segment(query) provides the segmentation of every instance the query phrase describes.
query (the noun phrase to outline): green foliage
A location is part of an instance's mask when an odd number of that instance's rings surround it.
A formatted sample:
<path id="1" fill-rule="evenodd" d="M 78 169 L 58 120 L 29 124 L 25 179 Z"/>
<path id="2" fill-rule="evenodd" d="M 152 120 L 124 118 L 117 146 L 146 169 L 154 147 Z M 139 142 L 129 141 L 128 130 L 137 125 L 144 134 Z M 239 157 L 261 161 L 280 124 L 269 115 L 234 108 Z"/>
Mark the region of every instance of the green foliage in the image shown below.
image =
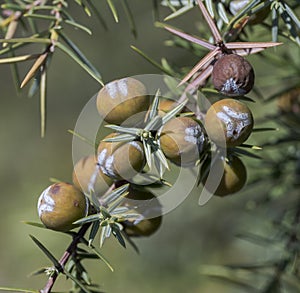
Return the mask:
<path id="1" fill-rule="evenodd" d="M 180 113 L 188 101 L 194 98 L 195 87 L 212 102 L 217 92 L 209 82 L 209 67 L 213 65 L 217 56 L 229 50 L 242 55 L 257 53 L 262 60 L 276 68 L 270 76 L 265 78 L 263 86 L 274 87 L 279 80 L 289 79 L 288 85 L 282 89 L 276 86 L 269 96 L 261 96 L 259 89 L 255 89 L 255 98 L 243 97 L 238 98 L 250 102 L 259 101 L 264 104 L 277 103 L 277 111 L 269 114 L 261 113 L 253 132 L 255 137 L 262 133 L 266 136 L 258 143 L 247 143 L 231 149 L 234 154 L 249 159 L 255 171 L 247 188 L 252 186 L 260 187 L 259 192 L 245 206 L 245 212 L 254 219 L 261 213 L 269 229 L 247 230 L 241 226 L 235 237 L 256 245 L 267 247 L 271 250 L 276 246 L 281 247 L 282 254 L 259 262 L 254 262 L 200 267 L 200 274 L 226 282 L 246 292 L 268 293 L 277 292 L 298 292 L 300 287 L 299 266 L 300 247 L 299 242 L 300 208 L 299 194 L 300 166 L 299 144 L 300 106 L 300 63 L 286 50 L 262 51 L 267 48 L 279 45 L 278 41 L 289 45 L 299 58 L 300 38 L 299 1 L 270 0 L 266 1 L 253 0 L 234 13 L 231 4 L 238 1 L 204 1 L 207 12 L 203 13 L 202 2 L 190 0 L 153 0 L 153 10 L 157 21 L 161 11 L 170 11 L 162 23 L 156 21 L 156 26 L 166 29 L 174 35 L 166 42 L 167 46 L 183 49 L 201 60 L 192 68 L 180 66 L 164 57 L 158 62 L 142 50 L 132 46 L 131 48 L 161 72 L 182 80 L 181 85 L 189 79 L 193 87 L 187 87 L 179 100 L 180 104 L 162 117 L 158 116 L 159 99 L 160 93 L 158 88 L 142 128 L 113 125 L 105 125 L 120 134 L 105 141 L 124 142 L 138 140 L 142 142 L 149 170 L 157 169 L 159 176 L 150 187 L 171 186 L 163 176 L 163 168 L 169 168 L 168 161 L 159 146 L 156 130 Z M 47 76 L 52 59 L 58 50 L 64 53 L 85 71 L 103 87 L 104 83 L 100 73 L 68 35 L 65 28 L 70 27 L 92 35 L 92 31 L 72 16 L 69 9 L 73 2 L 77 4 L 81 11 L 88 16 L 96 17 L 105 29 L 109 29 L 96 0 L 77 0 L 73 1 L 55 0 L 19 1 L 7 0 L 1 7 L 0 27 L 3 33 L 2 44 L 0 51 L 0 64 L 10 64 L 17 88 L 22 88 L 31 83 L 28 94 L 33 97 L 39 90 L 41 121 L 41 136 L 45 135 L 46 124 Z M 99 199 L 92 191 L 88 196 L 91 203 L 91 214 L 75 222 L 82 227 L 77 231 L 65 233 L 73 239 L 59 260 L 36 237 L 29 236 L 49 260 L 53 266 L 39 269 L 33 274 L 46 274 L 48 280 L 42 292 L 50 292 L 57 278 L 61 275 L 72 281 L 73 287 L 69 292 L 101 292 L 97 285 L 92 282 L 88 271 L 83 264 L 86 260 L 92 259 L 100 260 L 113 272 L 113 267 L 102 254 L 101 250 L 107 238 L 113 237 L 126 249 L 127 242 L 137 250 L 136 245 L 124 231 L 124 221 L 140 221 L 140 215 L 133 209 L 123 204 L 129 187 L 126 183 L 120 187 L 115 185 Z M 197 27 L 200 38 L 189 35 L 165 23 L 180 17 L 185 18 L 192 9 L 199 9 L 199 5 L 210 30 L 209 34 L 206 26 Z M 127 0 L 119 1 L 107 0 L 106 3 L 115 22 L 120 22 L 119 12 L 121 8 L 126 14 L 131 32 L 136 37 L 138 33 L 134 17 Z M 178 96 L 177 84 L 166 78 L 166 83 L 169 88 L 171 96 Z M 34 61 L 27 69 L 27 74 L 21 80 L 19 68 L 25 61 Z M 0 290 L 18 292 L 38 292 L 30 290 L 0 287 Z M 94 143 L 80 133 L 69 132 L 95 147 Z M 264 35 L 265 42 L 255 42 L 251 40 Z M 263 279 L 259 284 L 253 282 L 258 275 Z M 40 224 L 28 221 L 27 224 L 41 228 Z M 199 111 L 196 118 L 201 120 L 203 112 Z M 25 54 L 24 49 L 34 52 Z M 94 243 L 99 235 L 99 244 Z"/>

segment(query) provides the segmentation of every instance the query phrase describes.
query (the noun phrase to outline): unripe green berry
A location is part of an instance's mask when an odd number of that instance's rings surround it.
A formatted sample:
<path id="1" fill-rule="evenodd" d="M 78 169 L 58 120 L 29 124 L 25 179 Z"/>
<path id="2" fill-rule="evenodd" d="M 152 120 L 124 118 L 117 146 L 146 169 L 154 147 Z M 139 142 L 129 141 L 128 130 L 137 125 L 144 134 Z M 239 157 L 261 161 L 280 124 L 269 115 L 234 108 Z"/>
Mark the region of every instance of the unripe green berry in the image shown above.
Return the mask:
<path id="1" fill-rule="evenodd" d="M 254 125 L 252 114 L 249 108 L 243 103 L 239 101 L 232 99 L 223 99 L 213 104 L 208 110 L 206 114 L 205 121 L 205 128 L 208 135 L 210 139 L 218 145 L 222 147 L 232 147 L 240 145 L 249 137 L 252 131 Z"/>
<path id="2" fill-rule="evenodd" d="M 210 192 L 214 194 L 214 195 L 223 196 L 229 195 L 237 192 L 241 190 L 245 184 L 247 180 L 247 171 L 245 166 L 240 158 L 234 155 L 231 155 L 226 158 L 218 158 L 214 160 L 214 164 L 213 168 L 219 168 L 219 170 L 224 170 L 221 180 L 214 185 L 210 186 L 211 185 L 206 184 L 207 176 L 203 176 L 202 182 L 206 189 Z M 204 163 L 201 167 L 201 174 L 205 174 L 205 173 L 210 166 L 210 161 Z"/>
<path id="3" fill-rule="evenodd" d="M 161 129 L 159 135 L 159 142 L 161 149 L 165 155 L 169 160 L 177 165 L 186 166 L 190 166 L 194 165 L 200 157 L 202 153 L 205 149 L 206 143 L 206 137 L 205 132 L 201 124 L 197 121 L 190 117 L 178 117 L 172 119 L 165 124 Z"/>
<path id="4" fill-rule="evenodd" d="M 72 178 L 73 178 L 73 184 L 79 189 L 83 192 L 88 194 L 92 191 L 97 195 L 103 195 L 113 183 L 113 179 L 105 175 L 97 164 L 97 159 L 95 155 L 91 155 L 83 158 L 78 161 L 74 167 Z"/>
<path id="5" fill-rule="evenodd" d="M 129 180 L 137 174 L 142 171 L 145 165 L 145 158 L 144 151 L 142 143 L 138 141 L 123 142 L 109 142 L 101 141 L 98 147 L 97 154 L 98 152 L 98 162 L 99 166 L 104 174 L 114 179 L 120 180 L 124 179 Z M 110 138 L 115 137 L 118 133 L 112 133 L 104 138 Z"/>
<path id="6" fill-rule="evenodd" d="M 128 77 L 122 79 L 113 81 L 105 85 L 99 92 L 97 98 L 97 108 L 99 113 L 103 118 L 107 122 L 111 124 L 115 124 L 119 125 L 128 119 L 137 114 L 148 110 L 151 100 L 143 83 L 133 78 Z"/>
<path id="7" fill-rule="evenodd" d="M 154 218 L 146 218 L 141 220 L 136 223 L 133 221 L 127 221 L 123 222 L 124 230 L 129 236 L 133 237 L 150 236 L 158 230 L 161 225 L 162 219 L 162 215 Z M 143 191 L 130 188 L 129 193 L 125 198 L 135 200 L 141 201 L 145 201 L 142 208 L 134 210 L 135 213 L 139 213 L 142 215 L 147 216 L 147 213 L 149 213 L 149 209 L 157 209 L 161 210 L 161 205 L 155 195 L 148 191 Z M 128 207 L 135 206 L 135 204 L 131 202 L 125 201 L 125 205 Z M 147 200 L 151 203 L 151 207 L 147 206 Z"/>
<path id="8" fill-rule="evenodd" d="M 39 216 L 40 219 L 45 226 L 50 229 L 60 231 L 67 231 L 72 229 L 76 227 L 73 223 L 77 220 L 87 215 L 89 208 L 89 204 L 88 200 L 84 194 L 78 189 L 75 186 L 68 183 L 60 182 L 52 185 L 43 191 L 39 198 L 37 207 Z"/>

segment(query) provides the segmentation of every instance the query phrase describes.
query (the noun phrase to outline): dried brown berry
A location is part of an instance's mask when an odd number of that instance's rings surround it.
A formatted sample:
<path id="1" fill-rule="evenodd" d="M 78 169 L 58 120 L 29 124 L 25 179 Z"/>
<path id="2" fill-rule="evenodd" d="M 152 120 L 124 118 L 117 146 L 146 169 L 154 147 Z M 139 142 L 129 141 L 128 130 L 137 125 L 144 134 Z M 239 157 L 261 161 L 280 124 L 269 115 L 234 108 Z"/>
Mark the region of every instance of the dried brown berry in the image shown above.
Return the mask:
<path id="1" fill-rule="evenodd" d="M 247 94 L 253 87 L 255 78 L 253 69 L 250 63 L 244 58 L 236 54 L 227 54 L 229 55 L 224 55 L 217 60 L 213 67 L 212 76 L 212 82 L 215 88 L 219 91 L 225 95 L 230 96 L 241 96 Z"/>
<path id="2" fill-rule="evenodd" d="M 146 88 L 143 83 L 142 83 L 136 79 L 128 77 L 118 80 L 113 81 L 105 85 L 99 92 L 97 98 L 97 108 L 99 113 L 107 123 L 121 125 L 124 121 L 141 112 L 147 111 L 151 101 L 150 96 L 148 96 Z"/>
<path id="3" fill-rule="evenodd" d="M 43 224 L 48 228 L 53 230 L 62 231 L 67 231 L 72 229 L 76 227 L 73 223 L 77 220 L 87 215 L 88 214 L 89 206 L 88 200 L 84 194 L 78 189 L 74 186 L 68 183 L 60 182 L 52 185 L 43 191 L 39 198 L 37 207 L 39 216 Z"/>
<path id="4" fill-rule="evenodd" d="M 158 199 L 151 192 L 142 190 L 137 190 L 130 187 L 129 193 L 126 198 L 135 201 L 125 201 L 125 206 L 134 208 L 133 212 L 141 215 L 141 220 L 138 219 L 134 220 L 130 220 L 123 222 L 124 229 L 127 234 L 132 237 L 149 236 L 158 230 L 161 225 L 162 219 L 162 215 L 154 218 L 147 218 L 151 211 L 151 209 L 155 209 L 156 212 L 161 210 L 161 205 Z M 134 202 L 137 201 L 137 203 Z"/>
<path id="5" fill-rule="evenodd" d="M 206 114 L 205 121 L 205 128 L 208 135 L 210 139 L 218 145 L 222 147 L 233 147 L 242 144 L 250 135 L 252 131 L 254 122 L 252 114 L 249 108 L 243 103 L 239 101 L 232 99 L 223 99 L 213 104 L 208 110 Z"/>
<path id="6" fill-rule="evenodd" d="M 78 161 L 74 167 L 73 174 L 73 184 L 79 189 L 88 194 L 92 191 L 97 195 L 103 195 L 112 184 L 113 183 L 113 179 L 105 175 L 97 164 L 97 159 L 95 155 L 91 155 L 83 158 Z"/>
<path id="7" fill-rule="evenodd" d="M 224 170 L 223 174 L 220 181 L 213 182 L 210 184 L 206 184 L 207 176 L 202 179 L 203 184 L 207 190 L 215 195 L 224 196 L 235 193 L 241 190 L 245 184 L 247 180 L 247 173 L 246 168 L 242 161 L 235 155 L 231 155 L 226 158 L 219 158 L 214 160 L 214 164 L 213 168 L 221 168 L 218 170 Z M 204 163 L 201 167 L 201 174 L 208 173 L 206 168 L 210 168 L 210 161 Z"/>
<path id="8" fill-rule="evenodd" d="M 145 158 L 144 151 L 142 143 L 138 141 L 124 142 L 109 142 L 101 141 L 98 147 L 98 162 L 99 166 L 104 174 L 114 179 L 122 179 L 129 180 L 137 174 L 142 170 L 145 164 Z M 114 137 L 118 135 L 117 133 L 112 133 L 104 138 L 110 138 Z"/>
<path id="9" fill-rule="evenodd" d="M 199 122 L 195 120 L 190 117 L 179 117 L 172 119 L 165 124 L 160 131 L 159 137 L 159 141 L 161 149 L 167 158 L 171 161 L 177 165 L 185 166 L 189 166 L 194 165 L 200 157 L 205 147 L 206 143 L 206 136 L 204 130 L 202 126 Z"/>

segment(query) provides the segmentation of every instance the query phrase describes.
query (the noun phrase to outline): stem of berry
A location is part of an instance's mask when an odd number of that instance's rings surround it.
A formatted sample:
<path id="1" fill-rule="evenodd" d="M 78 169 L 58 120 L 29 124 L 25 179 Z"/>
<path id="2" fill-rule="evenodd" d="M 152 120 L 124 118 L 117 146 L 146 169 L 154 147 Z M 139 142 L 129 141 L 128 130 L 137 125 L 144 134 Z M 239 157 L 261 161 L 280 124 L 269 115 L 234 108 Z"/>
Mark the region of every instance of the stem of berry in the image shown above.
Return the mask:
<path id="1" fill-rule="evenodd" d="M 59 261 L 60 266 L 62 272 L 65 265 L 74 251 L 76 250 L 78 244 L 85 234 L 89 227 L 90 227 L 91 223 L 88 223 L 83 225 L 80 229 L 75 235 L 71 243 L 65 251 L 60 260 Z M 60 272 L 59 270 L 55 270 L 51 275 L 48 280 L 44 288 L 39 291 L 39 292 L 44 293 L 50 293 Z"/>

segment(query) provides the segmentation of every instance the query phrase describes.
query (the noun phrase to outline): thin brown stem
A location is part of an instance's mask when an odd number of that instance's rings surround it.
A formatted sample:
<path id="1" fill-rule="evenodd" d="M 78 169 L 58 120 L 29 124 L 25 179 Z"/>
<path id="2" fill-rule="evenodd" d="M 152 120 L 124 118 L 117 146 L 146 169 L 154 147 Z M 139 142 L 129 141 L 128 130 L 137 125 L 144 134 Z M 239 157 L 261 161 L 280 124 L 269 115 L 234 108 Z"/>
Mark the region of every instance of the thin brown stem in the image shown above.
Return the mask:
<path id="1" fill-rule="evenodd" d="M 61 258 L 60 257 L 59 263 L 61 267 L 62 271 L 63 271 L 65 265 L 68 261 L 70 257 L 74 252 L 76 250 L 77 246 L 85 234 L 89 227 L 90 227 L 91 223 L 88 223 L 83 225 L 80 229 L 75 235 L 71 243 L 65 251 Z M 60 271 L 59 270 L 55 270 L 51 275 L 48 280 L 44 288 L 39 291 L 42 293 L 50 293 L 60 273 Z"/>

